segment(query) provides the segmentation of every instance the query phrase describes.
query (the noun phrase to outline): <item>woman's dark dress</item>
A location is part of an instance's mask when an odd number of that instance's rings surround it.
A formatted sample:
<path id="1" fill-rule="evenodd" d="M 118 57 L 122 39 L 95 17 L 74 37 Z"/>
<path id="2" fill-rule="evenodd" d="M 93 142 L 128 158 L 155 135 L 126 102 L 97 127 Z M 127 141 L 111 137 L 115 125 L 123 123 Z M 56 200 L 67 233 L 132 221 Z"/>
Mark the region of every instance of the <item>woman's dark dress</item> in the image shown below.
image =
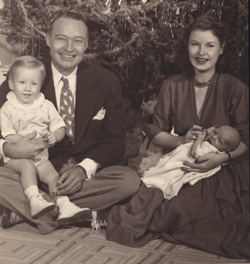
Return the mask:
<path id="1" fill-rule="evenodd" d="M 184 185 L 178 195 L 171 200 L 165 200 L 161 191 L 155 188 L 147 188 L 142 182 L 139 192 L 132 197 L 130 201 L 124 205 L 114 206 L 111 211 L 108 218 L 107 239 L 132 247 L 140 247 L 153 239 L 160 238 L 173 243 L 183 244 L 212 253 L 234 258 L 250 258 L 249 203 L 249 165 L 248 154 L 244 154 L 240 158 L 233 160 L 212 177 L 203 180 L 192 186 Z M 190 127 L 196 124 L 206 128 L 216 125 L 229 125 L 234 127 L 239 131 L 243 143 L 248 146 L 249 135 L 248 120 L 248 110 L 249 104 L 248 87 L 238 79 L 230 75 L 215 73 L 209 86 L 199 119 L 196 113 L 195 98 L 192 80 L 180 75 L 173 76 L 164 82 L 159 97 L 152 125 L 148 129 L 147 133 L 151 138 L 162 131 L 170 132 L 172 125 L 176 134 L 184 135 Z"/>

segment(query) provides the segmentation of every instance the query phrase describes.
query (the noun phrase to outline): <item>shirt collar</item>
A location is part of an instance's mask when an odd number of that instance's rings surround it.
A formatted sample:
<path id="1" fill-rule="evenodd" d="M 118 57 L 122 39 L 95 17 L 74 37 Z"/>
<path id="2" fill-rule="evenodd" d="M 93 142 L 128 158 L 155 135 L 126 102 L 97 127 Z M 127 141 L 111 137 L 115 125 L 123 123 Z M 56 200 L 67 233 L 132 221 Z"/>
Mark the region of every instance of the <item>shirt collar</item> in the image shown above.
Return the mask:
<path id="1" fill-rule="evenodd" d="M 59 72 L 53 64 L 51 61 L 51 66 L 53 77 L 53 79 L 55 87 L 58 85 L 61 80 L 61 78 L 63 75 Z M 76 77 L 78 65 L 73 71 L 72 73 L 67 76 L 64 76 L 64 77 L 68 79 L 69 83 L 73 83 L 71 82 L 74 81 Z"/>

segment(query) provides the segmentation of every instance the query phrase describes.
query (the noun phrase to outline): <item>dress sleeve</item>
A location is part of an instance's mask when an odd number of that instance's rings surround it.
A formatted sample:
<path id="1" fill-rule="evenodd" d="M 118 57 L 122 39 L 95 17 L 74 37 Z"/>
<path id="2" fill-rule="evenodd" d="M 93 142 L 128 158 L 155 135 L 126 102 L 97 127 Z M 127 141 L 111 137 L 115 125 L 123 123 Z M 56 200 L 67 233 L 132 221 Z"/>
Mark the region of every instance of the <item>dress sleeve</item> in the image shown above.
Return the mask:
<path id="1" fill-rule="evenodd" d="M 238 79 L 236 79 L 236 80 L 233 84 L 234 86 L 232 90 L 232 93 L 230 97 L 229 106 L 229 113 L 231 124 L 233 127 L 237 129 L 240 134 L 241 138 L 241 141 L 248 146 L 249 146 L 249 88 L 243 83 Z"/>
<path id="2" fill-rule="evenodd" d="M 145 124 L 143 128 L 143 130 L 149 138 L 150 140 L 154 137 L 159 133 L 163 131 L 166 131 L 170 133 L 172 128 L 172 123 L 171 92 L 171 79 L 168 79 L 164 81 L 158 96 L 158 101 L 155 107 L 153 118 L 153 122 L 150 124 Z"/>

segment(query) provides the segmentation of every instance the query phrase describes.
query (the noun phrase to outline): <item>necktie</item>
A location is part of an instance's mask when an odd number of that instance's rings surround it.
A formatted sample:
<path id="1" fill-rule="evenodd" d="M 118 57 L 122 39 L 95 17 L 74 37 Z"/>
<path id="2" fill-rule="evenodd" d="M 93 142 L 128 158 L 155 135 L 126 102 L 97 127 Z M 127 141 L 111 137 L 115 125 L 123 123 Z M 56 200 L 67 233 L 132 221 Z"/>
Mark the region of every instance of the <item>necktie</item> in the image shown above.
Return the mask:
<path id="1" fill-rule="evenodd" d="M 69 88 L 69 83 L 67 78 L 62 77 L 61 79 L 63 82 L 63 86 L 61 91 L 60 104 L 60 113 L 66 125 L 66 135 L 72 139 L 73 141 L 74 137 L 74 129 L 75 125 L 74 118 L 74 100 L 72 92 Z"/>

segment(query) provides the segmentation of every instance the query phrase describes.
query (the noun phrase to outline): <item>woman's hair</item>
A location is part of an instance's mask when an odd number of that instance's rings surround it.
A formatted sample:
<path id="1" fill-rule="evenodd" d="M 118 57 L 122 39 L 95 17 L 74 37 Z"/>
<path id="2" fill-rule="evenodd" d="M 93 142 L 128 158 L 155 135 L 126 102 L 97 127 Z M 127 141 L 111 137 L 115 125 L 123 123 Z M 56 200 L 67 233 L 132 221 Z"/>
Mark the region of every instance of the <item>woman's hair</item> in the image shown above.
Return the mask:
<path id="1" fill-rule="evenodd" d="M 196 18 L 193 22 L 189 27 L 185 29 L 182 39 L 178 40 L 175 51 L 175 56 L 176 62 L 178 66 L 183 73 L 188 76 L 193 76 L 194 70 L 189 58 L 188 49 L 189 38 L 192 31 L 196 30 L 200 30 L 205 31 L 211 30 L 218 39 L 220 44 L 223 48 L 223 54 L 221 54 L 217 62 L 216 66 L 216 70 L 227 73 L 230 73 L 234 75 L 238 75 L 239 65 L 239 56 L 237 50 L 237 46 L 232 36 L 228 37 L 229 33 L 227 25 L 221 21 L 212 16 L 208 14 L 203 14 Z"/>
<path id="2" fill-rule="evenodd" d="M 35 69 L 39 70 L 42 77 L 42 82 L 44 81 L 46 74 L 45 66 L 44 65 L 41 61 L 36 58 L 32 56 L 23 56 L 19 57 L 13 61 L 8 72 L 8 79 L 12 81 L 13 81 L 16 69 L 20 67 L 23 67 L 27 69 Z"/>

